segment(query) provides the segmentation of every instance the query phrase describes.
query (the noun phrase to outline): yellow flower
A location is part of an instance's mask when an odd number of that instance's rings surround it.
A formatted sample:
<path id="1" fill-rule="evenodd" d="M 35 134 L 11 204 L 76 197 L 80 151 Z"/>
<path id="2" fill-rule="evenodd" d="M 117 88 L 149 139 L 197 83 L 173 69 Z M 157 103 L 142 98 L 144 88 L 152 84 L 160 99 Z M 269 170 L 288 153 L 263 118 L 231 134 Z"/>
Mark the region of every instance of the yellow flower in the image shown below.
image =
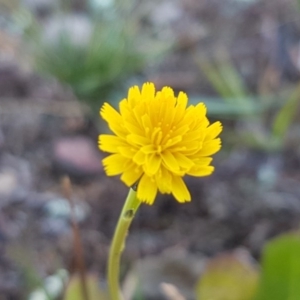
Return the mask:
<path id="1" fill-rule="evenodd" d="M 223 129 L 220 122 L 210 124 L 206 116 L 206 107 L 202 102 L 194 106 L 187 106 L 188 99 L 186 93 L 180 92 L 177 98 L 170 87 L 164 87 L 160 92 L 155 92 L 154 83 L 144 83 L 141 90 L 136 86 L 129 88 L 128 96 L 119 103 L 119 113 L 109 103 L 104 103 L 100 111 L 100 115 L 108 124 L 114 135 L 103 134 L 99 136 L 99 149 L 112 154 L 103 159 L 104 168 L 108 176 L 121 175 L 121 180 L 129 187 L 138 182 L 137 196 L 140 201 L 153 204 L 158 190 L 162 193 L 172 194 L 181 203 L 192 200 L 190 194 L 182 178 L 185 175 L 200 177 L 210 175 L 214 169 L 210 164 L 212 160 L 210 156 L 218 151 L 221 147 L 221 140 L 217 137 Z"/>

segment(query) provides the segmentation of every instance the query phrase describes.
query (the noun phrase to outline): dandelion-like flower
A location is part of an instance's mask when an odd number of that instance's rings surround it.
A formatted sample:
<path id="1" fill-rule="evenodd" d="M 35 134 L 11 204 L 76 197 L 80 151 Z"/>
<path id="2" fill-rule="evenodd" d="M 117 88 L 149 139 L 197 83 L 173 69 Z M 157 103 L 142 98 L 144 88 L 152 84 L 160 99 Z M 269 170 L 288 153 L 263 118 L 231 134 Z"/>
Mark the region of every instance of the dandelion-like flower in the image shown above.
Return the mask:
<path id="1" fill-rule="evenodd" d="M 188 100 L 187 95 L 181 91 L 176 98 L 173 91 L 170 87 L 164 87 L 160 92 L 155 92 L 154 83 L 144 83 L 141 90 L 136 86 L 129 88 L 128 97 L 119 102 L 119 112 L 107 103 L 103 103 L 100 114 L 107 123 L 114 135 L 100 134 L 99 139 L 99 149 L 112 154 L 103 159 L 104 169 L 108 176 L 121 175 L 121 180 L 129 187 L 138 182 L 137 196 L 140 201 L 150 204 L 154 202 L 157 192 L 171 194 L 181 203 L 192 200 L 190 194 L 183 180 L 184 175 L 200 177 L 209 175 L 214 171 L 214 167 L 210 165 L 212 161 L 211 155 L 215 154 L 221 147 L 221 141 L 218 136 L 222 130 L 221 122 L 210 124 L 206 116 L 206 108 L 203 103 L 187 106 Z"/>

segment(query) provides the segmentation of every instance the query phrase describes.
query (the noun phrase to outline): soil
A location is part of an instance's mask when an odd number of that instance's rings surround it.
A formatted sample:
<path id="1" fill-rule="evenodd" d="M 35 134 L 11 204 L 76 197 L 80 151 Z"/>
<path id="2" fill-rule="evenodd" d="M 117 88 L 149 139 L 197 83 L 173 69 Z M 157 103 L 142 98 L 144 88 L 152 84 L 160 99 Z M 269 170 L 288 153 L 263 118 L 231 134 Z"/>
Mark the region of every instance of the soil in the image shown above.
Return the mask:
<path id="1" fill-rule="evenodd" d="M 25 299 L 36 283 L 30 276 L 32 272 L 39 278 L 44 278 L 62 268 L 72 273 L 76 270 L 75 256 L 77 250 L 74 246 L 71 215 L 61 182 L 65 174 L 70 177 L 72 184 L 72 198 L 78 211 L 75 215 L 80 231 L 86 269 L 97 274 L 104 281 L 109 244 L 128 189 L 116 178 L 107 178 L 102 169 L 101 160 L 104 155 L 97 150 L 97 137 L 100 131 L 106 130 L 102 123 L 87 113 L 86 107 L 77 101 L 70 89 L 63 86 L 54 79 L 44 78 L 30 70 L 26 70 L 15 61 L 0 63 L 0 299 Z M 192 255 L 211 257 L 219 253 L 242 247 L 248 250 L 254 258 L 259 259 L 263 245 L 269 239 L 281 233 L 298 228 L 300 216 L 300 157 L 299 136 L 296 129 L 289 142 L 276 153 L 238 143 L 233 145 L 223 139 L 223 150 L 215 156 L 214 164 L 217 169 L 212 176 L 205 178 L 185 178 L 192 195 L 192 202 L 184 205 L 179 204 L 170 196 L 160 195 L 153 206 L 142 205 L 131 228 L 123 258 L 128 271 L 135 260 L 157 255 L 169 249 L 179 248 Z M 230 46 L 229 52 L 252 92 L 261 88 L 272 92 L 299 79 L 299 71 L 292 58 L 295 42 L 287 42 L 281 52 L 277 48 L 277 34 L 290 35 L 276 30 L 291 23 L 292 32 L 298 33 L 291 4 L 281 7 L 280 1 L 255 1 L 231 9 L 217 1 L 189 1 L 180 2 L 180 20 L 173 29 L 177 34 L 176 47 L 158 66 L 150 66 L 142 76 L 155 82 L 157 86 L 171 85 L 177 90 L 187 90 L 193 95 L 217 96 L 191 58 L 196 53 L 209 56 L 209 49 L 223 43 Z M 242 120 L 222 120 L 225 130 L 224 137 L 237 132 Z M 60 156 L 55 147 L 60 140 L 67 149 L 74 149 L 70 157 Z M 271 72 L 266 83 L 262 88 L 260 80 L 267 71 Z M 202 35 L 193 34 L 195 28 L 202 28 Z M 77 153 L 81 145 L 83 153 Z M 288 38 L 296 38 L 293 33 Z M 86 161 L 84 165 L 77 162 Z"/>

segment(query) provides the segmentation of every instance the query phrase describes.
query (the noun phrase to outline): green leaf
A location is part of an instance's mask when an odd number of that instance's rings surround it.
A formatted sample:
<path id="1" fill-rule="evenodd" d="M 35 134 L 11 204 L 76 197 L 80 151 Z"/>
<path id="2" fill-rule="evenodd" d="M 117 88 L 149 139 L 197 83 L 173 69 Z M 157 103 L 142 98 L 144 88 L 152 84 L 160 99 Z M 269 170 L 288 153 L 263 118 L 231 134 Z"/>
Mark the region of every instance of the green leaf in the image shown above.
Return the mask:
<path id="1" fill-rule="evenodd" d="M 224 100 L 225 102 L 237 105 L 242 105 L 250 108 L 253 104 L 250 100 L 252 100 L 251 96 L 247 90 L 245 83 L 232 62 L 231 61 L 228 54 L 226 50 L 221 53 L 220 57 L 214 58 L 214 62 L 210 62 L 205 59 L 205 60 L 200 57 L 196 57 L 195 60 L 197 64 L 207 78 L 215 89 Z"/>
<path id="2" fill-rule="evenodd" d="M 249 259 L 244 252 L 237 251 L 232 254 L 222 254 L 213 259 L 209 262 L 205 271 L 198 282 L 196 288 L 196 299 L 201 300 L 251 300 L 256 291 L 258 280 L 258 272 L 255 267 L 251 264 Z"/>
<path id="3" fill-rule="evenodd" d="M 259 99 L 252 97 L 244 101 L 249 101 L 250 105 L 248 106 L 232 103 L 237 100 L 227 98 L 228 102 L 224 102 L 221 98 L 205 97 L 200 96 L 198 97 L 190 97 L 189 103 L 195 105 L 200 102 L 204 102 L 207 107 L 209 116 L 216 116 L 232 118 L 238 118 L 246 116 L 251 116 L 256 115 L 262 113 L 265 109 L 261 102 L 255 100 Z"/>
<path id="4" fill-rule="evenodd" d="M 81 281 L 79 275 L 73 275 L 69 282 L 68 286 L 67 286 L 63 300 L 87 300 L 83 297 L 82 286 Z M 94 275 L 90 274 L 86 274 L 86 283 L 89 300 L 107 300 L 108 298 L 106 294 L 102 291 L 100 290 L 98 278 Z"/>
<path id="5" fill-rule="evenodd" d="M 300 84 L 298 84 L 298 85 L 294 90 L 287 101 L 286 102 L 279 111 L 274 120 L 272 133 L 274 138 L 280 140 L 278 141 L 283 141 L 284 137 L 297 112 L 297 106 L 299 105 L 300 99 Z"/>
<path id="6" fill-rule="evenodd" d="M 264 300 L 268 299 L 277 300 L 300 300 L 300 233 L 289 233 L 289 234 L 285 234 L 273 240 L 267 244 L 263 252 L 262 263 L 262 274 L 257 295 L 254 299 L 257 300 Z"/>
<path id="7" fill-rule="evenodd" d="M 211 84 L 221 97 L 225 100 L 230 103 L 230 101 L 234 96 L 232 93 L 232 91 L 223 78 L 220 73 L 217 67 L 212 63 L 206 60 L 197 57 L 195 60 L 197 64 L 207 78 Z"/>
<path id="8" fill-rule="evenodd" d="M 238 72 L 231 61 L 227 58 L 223 60 L 220 60 L 217 62 L 220 74 L 223 77 L 226 84 L 230 89 L 233 96 L 238 100 L 245 100 L 249 99 L 249 94 L 247 90 L 244 82 L 242 79 L 242 77 Z M 250 104 L 246 101 L 238 101 L 236 102 L 242 104 L 246 105 Z"/>

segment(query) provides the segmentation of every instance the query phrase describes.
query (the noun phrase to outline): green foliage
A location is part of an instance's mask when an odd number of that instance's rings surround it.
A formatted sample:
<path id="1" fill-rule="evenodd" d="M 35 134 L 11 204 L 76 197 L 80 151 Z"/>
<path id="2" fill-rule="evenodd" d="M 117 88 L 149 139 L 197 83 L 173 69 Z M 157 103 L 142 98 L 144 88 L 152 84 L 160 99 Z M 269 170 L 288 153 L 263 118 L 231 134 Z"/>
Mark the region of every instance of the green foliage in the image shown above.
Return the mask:
<path id="1" fill-rule="evenodd" d="M 300 237 L 299 233 L 291 233 L 280 236 L 268 243 L 264 249 L 262 261 L 262 274 L 257 295 L 253 300 L 264 300 L 268 299 L 277 300 L 299 300 L 300 298 Z"/>
<path id="2" fill-rule="evenodd" d="M 243 259 L 243 255 L 239 256 L 237 252 L 233 254 L 226 254 L 220 255 L 210 261 L 204 273 L 196 286 L 196 298 L 200 300 L 251 300 L 253 297 L 256 290 L 258 279 L 258 270 L 246 260 Z"/>
<path id="3" fill-rule="evenodd" d="M 50 74 L 58 79 L 62 82 L 70 85 L 78 98 L 87 101 L 91 104 L 96 100 L 98 107 L 100 101 L 105 99 L 113 88 L 120 84 L 120 80 L 125 78 L 141 68 L 143 64 L 143 59 L 139 53 L 133 48 L 132 42 L 121 29 L 111 26 L 104 27 L 99 24 L 96 24 L 89 44 L 85 47 L 73 44 L 67 36 L 63 36 L 56 44 L 50 45 L 47 44 L 37 48 L 35 54 L 36 64 L 40 71 Z"/>
<path id="4" fill-rule="evenodd" d="M 290 96 L 282 107 L 278 112 L 274 119 L 272 128 L 272 132 L 273 138 L 277 141 L 283 141 L 289 127 L 290 127 L 295 115 L 296 115 L 298 104 L 299 106 L 300 98 L 300 84 L 298 84 L 298 85 L 292 92 Z"/>
<path id="5" fill-rule="evenodd" d="M 248 97 L 251 96 L 248 92 L 245 84 L 229 59 L 226 54 L 225 51 L 222 56 L 227 56 L 220 60 L 215 62 L 211 62 L 207 60 L 200 58 L 196 58 L 196 62 L 205 75 L 221 97 L 227 102 L 232 103 L 243 105 L 249 104 Z"/>
<path id="6" fill-rule="evenodd" d="M 223 119 L 235 119 L 247 116 L 252 116 L 256 114 L 260 113 L 265 109 L 266 109 L 265 105 L 261 102 L 257 104 L 254 102 L 259 102 L 259 99 L 252 97 L 245 99 L 243 99 L 249 103 L 249 105 L 238 105 L 234 103 L 235 99 L 233 98 L 226 98 L 226 102 L 219 98 L 215 97 L 201 97 L 201 101 L 205 102 L 206 106 L 207 106 L 208 112 L 211 116 L 217 117 L 221 117 Z M 189 102 L 195 105 L 200 102 L 198 97 L 191 97 L 189 100 Z"/>
<path id="7" fill-rule="evenodd" d="M 157 58 L 167 49 L 163 44 L 154 40 L 151 35 L 141 32 L 140 20 L 142 16 L 138 9 L 135 12 L 136 0 L 122 2 L 117 1 L 110 8 L 92 9 L 84 17 L 91 26 L 91 35 L 81 36 L 84 41 L 74 41 L 74 28 L 72 34 L 67 24 L 69 16 L 75 16 L 72 12 L 65 8 L 64 12 L 60 8 L 60 12 L 53 16 L 53 20 L 57 20 L 54 27 L 60 26 L 55 38 L 50 40 L 44 27 L 34 16 L 26 19 L 30 21 L 25 30 L 26 41 L 30 48 L 36 68 L 42 73 L 53 76 L 63 83 L 70 86 L 79 100 L 84 101 L 93 108 L 97 108 L 97 113 L 102 101 L 110 100 L 113 94 L 117 93 L 122 88 L 122 84 L 132 76 L 143 69 L 152 59 Z M 17 17 L 24 22 L 24 16 L 29 13 L 24 11 Z"/>
<path id="8" fill-rule="evenodd" d="M 88 297 L 89 300 L 107 300 L 108 298 L 106 294 L 100 289 L 99 285 L 99 281 L 97 277 L 91 274 L 86 274 L 86 285 L 87 289 Z M 78 275 L 74 275 L 70 280 L 70 281 L 66 289 L 65 294 L 63 300 L 87 300 L 84 298 L 84 294 L 82 291 L 82 283 L 79 276 Z"/>
<path id="9" fill-rule="evenodd" d="M 299 95 L 300 89 L 299 84 L 294 88 L 288 94 L 284 91 L 276 95 L 251 95 L 247 89 L 246 84 L 231 61 L 225 50 L 211 61 L 196 56 L 195 60 L 201 70 L 217 93 L 222 97 L 222 99 L 210 98 L 205 99 L 210 114 L 226 119 L 231 118 L 243 122 L 243 130 L 239 136 L 239 140 L 235 139 L 237 143 L 245 144 L 253 148 L 259 148 L 268 151 L 277 151 L 283 148 L 286 140 L 286 134 L 288 130 L 292 125 L 300 99 Z M 271 113 L 273 117 L 269 125 L 266 121 L 270 116 Z"/>
<path id="10" fill-rule="evenodd" d="M 31 291 L 39 289 L 43 294 L 45 299 L 49 300 L 53 300 L 53 299 L 47 289 L 45 288 L 44 283 L 42 278 L 38 272 L 35 266 L 35 258 L 32 250 L 28 244 L 29 239 L 26 232 L 24 235 L 28 240 L 14 243 L 9 245 L 7 253 L 9 254 L 9 258 L 16 263 L 22 273 L 24 280 L 24 286 L 26 291 L 27 297 Z"/>
<path id="11" fill-rule="evenodd" d="M 232 254 L 222 254 L 210 261 L 204 273 L 199 280 L 196 287 L 196 291 L 197 299 L 202 300 L 266 300 L 270 299 L 275 300 L 300 300 L 300 232 L 294 232 L 281 235 L 267 243 L 263 250 L 262 259 L 261 276 L 256 269 L 247 261 L 241 259 L 236 253 Z"/>

